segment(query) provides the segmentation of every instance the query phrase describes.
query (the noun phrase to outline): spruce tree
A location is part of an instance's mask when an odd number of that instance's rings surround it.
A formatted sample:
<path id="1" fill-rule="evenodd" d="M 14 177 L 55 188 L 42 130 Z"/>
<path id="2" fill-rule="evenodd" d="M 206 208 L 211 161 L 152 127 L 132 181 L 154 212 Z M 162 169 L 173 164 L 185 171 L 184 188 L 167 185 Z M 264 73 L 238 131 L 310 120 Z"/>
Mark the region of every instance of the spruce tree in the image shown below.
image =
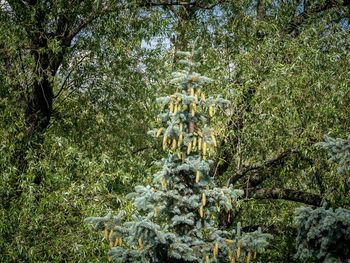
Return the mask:
<path id="1" fill-rule="evenodd" d="M 229 102 L 220 96 L 215 97 L 206 97 L 204 92 L 205 86 L 212 80 L 194 71 L 200 64 L 194 59 L 200 54 L 193 44 L 191 52 L 177 52 L 182 59 L 178 61 L 183 66 L 183 70 L 173 73 L 173 78 L 170 83 L 175 91 L 172 95 L 158 98 L 157 102 L 161 105 L 162 110 L 158 117 L 162 127 L 148 132 L 153 136 L 160 139 L 163 150 L 168 152 L 168 156 L 162 160 L 163 169 L 154 175 L 152 185 L 142 186 L 137 186 L 134 192 L 128 195 L 137 211 L 129 221 L 124 219 L 123 210 L 116 216 L 109 214 L 104 217 L 91 217 L 86 220 L 98 229 L 104 229 L 104 238 L 110 242 L 110 259 L 115 262 L 257 262 L 257 253 L 262 252 L 266 246 L 269 235 L 261 233 L 261 230 L 249 233 L 242 233 L 239 222 L 236 229 L 228 231 L 219 228 L 217 215 L 220 211 L 235 209 L 238 198 L 244 193 L 231 187 L 217 187 L 210 172 L 212 148 L 217 147 L 216 132 L 208 125 L 214 114 L 223 109 Z"/>
<path id="2" fill-rule="evenodd" d="M 335 209 L 331 208 L 327 209 L 324 207 L 313 209 L 309 207 L 299 207 L 295 213 L 295 221 L 298 228 L 298 235 L 296 240 L 297 248 L 296 257 L 302 260 L 309 260 L 327 263 L 346 262 L 350 262 L 350 210 L 345 208 L 339 207 Z M 324 141 L 317 145 L 327 150 L 330 156 L 330 160 L 338 163 L 338 173 L 348 177 L 344 187 L 349 194 L 350 187 L 350 136 L 346 139 L 338 138 L 334 138 L 326 136 Z"/>

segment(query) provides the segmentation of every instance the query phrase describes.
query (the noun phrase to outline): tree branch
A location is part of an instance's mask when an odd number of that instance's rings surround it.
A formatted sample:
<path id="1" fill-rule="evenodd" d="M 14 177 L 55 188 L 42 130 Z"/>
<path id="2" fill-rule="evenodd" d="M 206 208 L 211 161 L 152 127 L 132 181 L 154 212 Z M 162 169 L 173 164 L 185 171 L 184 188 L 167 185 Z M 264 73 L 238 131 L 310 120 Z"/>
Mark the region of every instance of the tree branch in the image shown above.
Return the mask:
<path id="1" fill-rule="evenodd" d="M 350 0 L 345 0 L 341 3 L 339 3 L 339 1 L 330 0 L 326 0 L 326 1 L 322 2 L 324 1 L 317 2 L 313 5 L 312 5 L 299 15 L 294 17 L 293 18 L 289 24 L 286 31 L 289 34 L 293 33 L 297 28 L 303 24 L 312 16 L 318 13 L 329 10 L 335 7 L 340 6 L 344 7 L 350 5 Z"/>
<path id="2" fill-rule="evenodd" d="M 309 205 L 316 206 L 318 207 L 321 206 L 323 200 L 322 196 L 315 194 L 310 193 L 291 189 L 279 188 L 261 188 L 259 189 L 251 188 L 247 190 L 246 191 L 246 196 L 251 198 L 258 199 L 281 199 L 290 201 L 299 202 Z"/>
<path id="3" fill-rule="evenodd" d="M 99 17 L 101 16 L 101 13 L 95 13 L 93 14 L 84 20 L 77 26 L 72 30 L 69 33 L 64 39 L 63 44 L 69 47 L 72 40 L 77 34 L 81 32 L 82 28 L 83 29 Z"/>
<path id="4" fill-rule="evenodd" d="M 185 1 L 164 2 L 152 2 L 154 1 L 149 2 L 149 1 L 143 4 L 144 7 L 161 6 L 170 6 L 168 7 L 175 6 L 186 6 L 197 7 L 201 9 L 205 9 L 209 10 L 214 8 L 216 6 L 225 2 L 226 2 L 225 0 L 221 0 L 214 4 L 208 5 L 202 4 L 197 2 Z"/>
<path id="5" fill-rule="evenodd" d="M 296 235 L 296 228 L 292 226 L 283 225 L 275 224 L 266 225 L 262 224 L 258 224 L 260 225 L 250 225 L 243 227 L 242 226 L 242 231 L 246 233 L 248 232 L 252 232 L 257 231 L 260 227 L 262 230 L 262 232 L 271 234 L 276 235 L 280 235 L 283 233 L 284 235 L 286 231 L 287 231 L 289 235 Z"/>
<path id="6" fill-rule="evenodd" d="M 262 21 L 264 19 L 265 15 L 265 5 L 264 0 L 258 0 L 256 9 L 257 15 L 257 20 Z"/>
<path id="7" fill-rule="evenodd" d="M 105 7 L 101 10 L 96 10 L 95 12 L 91 13 L 91 15 L 85 19 L 79 24 L 74 28 L 68 32 L 66 36 L 64 37 L 63 41 L 69 45 L 70 45 L 70 43 L 74 37 L 95 20 L 105 15 L 115 11 L 117 9 L 110 7 Z"/>
<path id="8" fill-rule="evenodd" d="M 288 156 L 294 153 L 298 153 L 301 151 L 298 149 L 289 149 L 268 160 L 267 160 L 262 163 L 252 164 L 254 165 L 245 166 L 241 169 L 237 171 L 234 175 L 230 177 L 227 183 L 227 185 L 233 184 L 243 177 L 249 172 L 254 171 L 261 170 L 268 167 L 272 167 L 275 166 Z"/>
<path id="9" fill-rule="evenodd" d="M 54 99 L 58 97 L 65 88 L 67 82 L 73 72 L 77 67 L 78 65 L 82 63 L 85 58 L 89 56 L 87 55 L 83 55 L 76 64 L 72 65 L 71 69 L 70 70 L 66 76 L 64 80 L 61 85 L 60 89 L 54 97 L 53 97 Z"/>

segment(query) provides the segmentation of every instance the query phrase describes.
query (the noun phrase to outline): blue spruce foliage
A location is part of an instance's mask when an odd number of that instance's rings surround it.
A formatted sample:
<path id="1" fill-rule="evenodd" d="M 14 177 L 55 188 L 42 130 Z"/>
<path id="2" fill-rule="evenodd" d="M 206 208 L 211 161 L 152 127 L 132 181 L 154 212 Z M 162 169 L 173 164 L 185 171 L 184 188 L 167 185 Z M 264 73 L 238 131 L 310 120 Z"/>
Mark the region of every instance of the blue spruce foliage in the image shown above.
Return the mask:
<path id="1" fill-rule="evenodd" d="M 301 207 L 296 210 L 296 214 L 295 221 L 298 227 L 297 246 L 297 252 L 296 257 L 304 261 L 309 260 L 313 262 L 335 263 L 350 262 L 350 210 L 344 208 L 330 209 L 323 207 L 315 209 Z M 338 163 L 338 172 L 348 177 L 347 180 L 347 188 L 350 184 L 350 135 L 347 139 L 333 138 L 326 136 L 324 142 L 317 144 L 321 147 L 327 150 L 330 156 L 330 160 L 334 161 Z"/>

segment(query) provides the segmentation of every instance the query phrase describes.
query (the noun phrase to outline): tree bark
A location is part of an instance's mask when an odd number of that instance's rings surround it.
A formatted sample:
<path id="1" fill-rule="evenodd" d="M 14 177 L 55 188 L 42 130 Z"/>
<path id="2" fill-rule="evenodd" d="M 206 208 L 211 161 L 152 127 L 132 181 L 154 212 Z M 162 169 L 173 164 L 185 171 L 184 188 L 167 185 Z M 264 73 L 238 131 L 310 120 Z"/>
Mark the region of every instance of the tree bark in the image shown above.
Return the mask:
<path id="1" fill-rule="evenodd" d="M 305 204 L 314 206 L 318 207 L 321 206 L 323 199 L 320 195 L 309 193 L 307 192 L 290 189 L 280 188 L 264 188 L 256 189 L 252 188 L 254 189 L 248 189 L 245 194 L 249 197 L 251 198 L 260 199 L 281 199 L 289 201 L 300 202 Z"/>

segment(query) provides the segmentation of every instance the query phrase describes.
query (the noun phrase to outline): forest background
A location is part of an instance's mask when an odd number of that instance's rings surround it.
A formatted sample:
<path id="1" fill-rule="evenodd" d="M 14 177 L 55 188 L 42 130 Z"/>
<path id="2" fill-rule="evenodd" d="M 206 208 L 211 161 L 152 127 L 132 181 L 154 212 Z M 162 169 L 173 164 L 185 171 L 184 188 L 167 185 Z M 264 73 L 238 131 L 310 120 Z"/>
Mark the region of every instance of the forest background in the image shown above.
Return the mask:
<path id="1" fill-rule="evenodd" d="M 0 139 L 1 198 L 0 211 L 0 255 L 7 262 L 107 262 L 108 244 L 103 242 L 101 234 L 95 232 L 84 223 L 84 219 L 93 215 L 102 215 L 122 208 L 131 213 L 133 208 L 125 197 L 138 184 L 146 184 L 150 179 L 150 175 L 159 169 L 158 161 L 163 155 L 160 145 L 146 134 L 154 127 L 159 109 L 154 102 L 155 98 L 170 91 L 168 83 L 171 73 L 177 68 L 175 51 L 185 50 L 195 38 L 202 48 L 201 73 L 216 80 L 206 88 L 213 94 L 221 94 L 232 103 L 224 117 L 214 120 L 220 140 L 212 172 L 219 185 L 232 184 L 245 192 L 237 210 L 222 216 L 222 226 L 229 228 L 240 220 L 247 231 L 255 230 L 258 226 L 275 236 L 264 256 L 266 262 L 294 262 L 296 230 L 293 220 L 295 208 L 301 205 L 319 207 L 326 202 L 331 207 L 350 207 L 349 186 L 346 175 L 337 172 L 336 164 L 328 161 L 327 153 L 316 146 L 327 135 L 346 138 L 349 130 L 350 78 L 349 33 L 350 1 L 321 0 L 271 1 L 267 0 L 211 1 L 82 1 L 0 0 Z"/>

